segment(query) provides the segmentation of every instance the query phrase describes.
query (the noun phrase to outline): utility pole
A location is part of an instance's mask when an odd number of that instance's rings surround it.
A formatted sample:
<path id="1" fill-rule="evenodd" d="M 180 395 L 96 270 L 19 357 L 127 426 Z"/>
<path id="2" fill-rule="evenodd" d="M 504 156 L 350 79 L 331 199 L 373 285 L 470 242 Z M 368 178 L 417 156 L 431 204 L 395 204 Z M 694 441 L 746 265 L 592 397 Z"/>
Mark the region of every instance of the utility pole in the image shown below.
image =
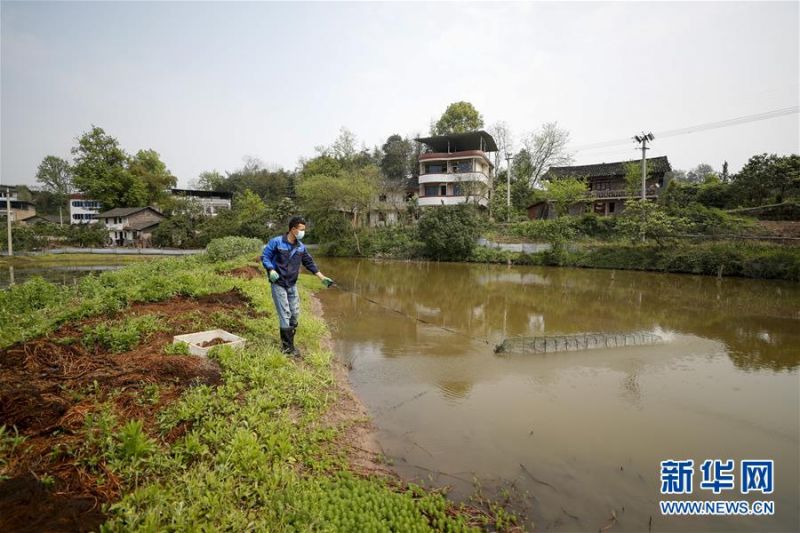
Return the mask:
<path id="1" fill-rule="evenodd" d="M 642 189 L 641 198 L 643 202 L 646 198 L 646 152 L 649 148 L 647 146 L 648 141 L 652 141 L 656 137 L 651 133 L 643 133 L 634 137 L 637 142 L 641 143 L 642 157 Z"/>
<path id="2" fill-rule="evenodd" d="M 510 163 L 513 157 L 513 155 L 508 151 L 505 158 L 507 162 L 507 222 L 510 222 L 511 206 L 510 190 L 510 186 L 511 168 Z"/>
<path id="3" fill-rule="evenodd" d="M 644 225 L 646 221 L 644 219 L 645 215 L 646 189 L 646 178 L 647 174 L 646 167 L 646 152 L 649 148 L 647 146 L 648 141 L 653 141 L 655 137 L 652 133 L 643 133 L 634 137 L 637 142 L 641 143 L 642 157 L 641 166 L 642 164 L 642 187 L 641 191 L 642 211 L 642 221 L 641 238 L 643 242 L 645 239 L 645 234 Z"/>
<path id="4" fill-rule="evenodd" d="M 10 191 L 10 187 L 6 186 L 6 209 L 7 229 L 7 233 L 8 253 L 9 257 L 13 256 L 12 230 L 11 227 L 11 210 Z"/>

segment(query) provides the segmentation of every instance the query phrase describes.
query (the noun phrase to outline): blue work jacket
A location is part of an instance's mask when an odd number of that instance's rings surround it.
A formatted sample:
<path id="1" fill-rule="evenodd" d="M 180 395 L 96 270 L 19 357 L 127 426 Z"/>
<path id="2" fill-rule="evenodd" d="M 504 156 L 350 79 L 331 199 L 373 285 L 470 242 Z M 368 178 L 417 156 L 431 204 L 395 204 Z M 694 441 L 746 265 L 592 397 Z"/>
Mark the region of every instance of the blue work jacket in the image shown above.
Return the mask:
<path id="1" fill-rule="evenodd" d="M 286 288 L 290 288 L 296 284 L 301 264 L 307 268 L 313 275 L 319 271 L 304 244 L 298 240 L 293 244 L 288 241 L 286 234 L 271 239 L 264 248 L 262 254 L 262 263 L 267 272 L 274 270 L 279 274 L 279 278 L 275 283 Z"/>

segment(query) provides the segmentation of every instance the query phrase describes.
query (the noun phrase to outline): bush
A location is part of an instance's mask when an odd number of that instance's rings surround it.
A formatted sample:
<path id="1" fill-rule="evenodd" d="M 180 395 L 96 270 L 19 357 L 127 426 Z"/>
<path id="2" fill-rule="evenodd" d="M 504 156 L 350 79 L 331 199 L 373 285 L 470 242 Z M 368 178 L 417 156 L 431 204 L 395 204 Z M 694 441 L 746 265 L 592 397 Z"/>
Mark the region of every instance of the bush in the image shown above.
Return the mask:
<path id="1" fill-rule="evenodd" d="M 257 254 L 262 252 L 265 243 L 259 239 L 255 238 L 239 237 L 231 236 L 212 240 L 206 247 L 206 251 L 209 259 L 213 262 L 228 260 L 244 254 Z"/>
<path id="2" fill-rule="evenodd" d="M 420 239 L 424 244 L 424 253 L 426 257 L 437 260 L 457 261 L 466 259 L 471 253 L 476 244 L 479 233 L 479 218 L 474 207 L 470 205 L 458 205 L 454 206 L 444 206 L 427 209 L 420 219 L 418 225 Z"/>
<path id="3" fill-rule="evenodd" d="M 692 234 L 713 235 L 737 235 L 746 233 L 757 226 L 756 220 L 727 213 L 720 209 L 706 207 L 698 203 L 694 203 L 682 208 L 673 208 L 668 211 L 671 215 L 679 217 L 686 221 L 685 231 Z"/>
<path id="4" fill-rule="evenodd" d="M 361 243 L 364 255 L 372 257 L 380 257 L 402 259 L 412 259 L 422 256 L 425 244 L 420 240 L 416 226 L 394 225 L 380 228 L 370 228 L 362 232 Z"/>
<path id="5" fill-rule="evenodd" d="M 617 223 L 618 218 L 613 216 L 601 216 L 595 213 L 587 213 L 574 220 L 575 228 L 578 234 L 589 238 L 604 239 L 612 239 L 616 237 L 618 232 Z"/>

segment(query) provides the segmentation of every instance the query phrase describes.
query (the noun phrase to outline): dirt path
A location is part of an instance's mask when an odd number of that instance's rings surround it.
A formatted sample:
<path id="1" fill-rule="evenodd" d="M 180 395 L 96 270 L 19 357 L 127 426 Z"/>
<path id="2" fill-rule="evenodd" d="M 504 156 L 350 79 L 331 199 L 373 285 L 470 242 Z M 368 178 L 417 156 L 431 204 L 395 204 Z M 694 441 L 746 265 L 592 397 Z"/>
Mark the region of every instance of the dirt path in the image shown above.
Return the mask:
<path id="1" fill-rule="evenodd" d="M 102 463 L 94 464 L 80 452 L 93 453 L 86 446 L 88 414 L 99 417 L 105 412 L 110 412 L 119 426 L 130 420 L 140 420 L 150 437 L 171 442 L 188 428 L 181 428 L 169 435 L 159 436 L 156 424 L 156 414 L 177 399 L 185 389 L 197 384 L 218 384 L 222 378 L 217 363 L 205 358 L 165 354 L 164 350 L 175 334 L 188 333 L 212 313 L 249 313 L 245 297 L 236 290 L 197 298 L 180 297 L 160 302 L 134 305 L 114 317 L 96 317 L 64 326 L 46 336 L 17 344 L 0 351 L 0 425 L 5 425 L 8 433 L 25 438 L 5 465 L 0 461 L 0 474 L 9 478 L 0 483 L 0 531 L 95 531 L 105 518 L 100 509 L 102 504 L 117 499 L 121 493 L 118 480 Z M 155 316 L 161 327 L 127 351 L 115 353 L 104 347 L 82 343 L 86 330 L 108 321 Z"/>

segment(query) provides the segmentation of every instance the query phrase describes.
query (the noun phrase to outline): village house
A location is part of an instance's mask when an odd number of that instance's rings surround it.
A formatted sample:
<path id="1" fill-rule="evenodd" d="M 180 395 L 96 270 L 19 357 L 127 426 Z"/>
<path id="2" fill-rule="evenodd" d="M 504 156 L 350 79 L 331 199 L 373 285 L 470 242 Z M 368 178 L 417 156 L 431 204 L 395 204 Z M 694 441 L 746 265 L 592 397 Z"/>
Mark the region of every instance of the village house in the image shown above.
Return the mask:
<path id="1" fill-rule="evenodd" d="M 14 186 L 2 186 L 0 189 L 0 215 L 4 220 L 7 215 L 7 211 L 10 203 L 11 222 L 20 222 L 26 219 L 36 216 L 36 207 L 32 202 L 21 200 L 18 193 L 20 188 Z M 23 185 L 23 190 L 26 190 Z"/>
<path id="2" fill-rule="evenodd" d="M 394 225 L 401 221 L 401 217 L 408 212 L 409 202 L 413 200 L 417 195 L 419 184 L 418 180 L 411 175 L 406 178 L 398 181 L 392 180 L 385 180 L 381 185 L 368 214 L 368 225 L 372 227 Z"/>
<path id="3" fill-rule="evenodd" d="M 587 183 L 588 191 L 586 200 L 575 204 L 569 208 L 570 214 L 580 214 L 588 211 L 602 216 L 615 215 L 623 212 L 625 200 L 641 198 L 641 180 L 634 195 L 630 195 L 625 178 L 627 166 L 634 165 L 637 169 L 641 168 L 641 160 L 616 162 L 576 166 L 551 167 L 543 176 L 544 181 L 569 177 L 583 179 Z M 667 184 L 667 173 L 671 171 L 671 166 L 666 156 L 647 158 L 646 199 L 656 200 Z M 539 219 L 556 218 L 555 210 L 546 200 L 542 200 L 527 207 L 529 219 Z"/>
<path id="4" fill-rule="evenodd" d="M 446 135 L 414 139 L 426 146 L 428 151 L 421 153 L 418 160 L 419 172 L 418 206 L 423 207 L 460 204 L 471 202 L 483 207 L 488 206 L 489 196 L 495 169 L 486 152 L 497 152 L 497 146 L 491 135 L 484 131 L 475 131 L 461 134 Z"/>
<path id="5" fill-rule="evenodd" d="M 169 191 L 171 196 L 184 199 L 197 204 L 202 208 L 204 216 L 216 216 L 221 209 L 231 209 L 232 193 L 228 192 L 187 189 L 181 189 L 173 188 Z"/>
<path id="6" fill-rule="evenodd" d="M 134 208 L 116 208 L 98 214 L 97 219 L 105 225 L 109 232 L 109 243 L 115 246 L 135 245 L 144 247 L 152 245 L 152 234 L 158 226 L 166 217 L 159 211 L 151 206 Z"/>
<path id="7" fill-rule="evenodd" d="M 99 201 L 89 198 L 79 193 L 69 195 L 69 224 L 83 224 L 95 222 L 102 207 Z"/>

